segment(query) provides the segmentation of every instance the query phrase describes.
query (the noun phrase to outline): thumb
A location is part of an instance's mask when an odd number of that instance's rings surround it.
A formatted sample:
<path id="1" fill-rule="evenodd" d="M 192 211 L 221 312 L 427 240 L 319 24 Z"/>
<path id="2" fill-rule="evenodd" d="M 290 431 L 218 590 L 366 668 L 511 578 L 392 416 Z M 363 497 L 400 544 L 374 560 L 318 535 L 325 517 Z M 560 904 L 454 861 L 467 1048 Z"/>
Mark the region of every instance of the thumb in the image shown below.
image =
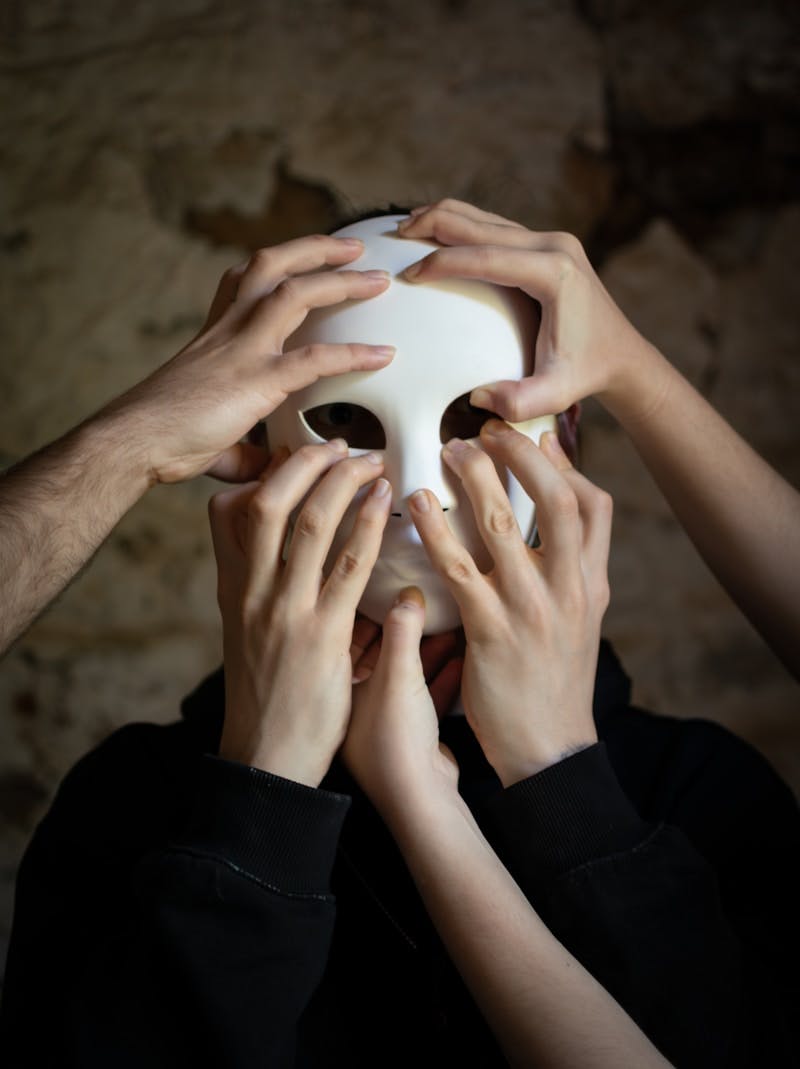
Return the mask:
<path id="1" fill-rule="evenodd" d="M 425 605 L 424 596 L 418 587 L 407 587 L 400 591 L 384 622 L 379 667 L 385 672 L 417 673 L 424 683 L 424 676 L 420 656 L 420 647 L 425 615 Z"/>
<path id="2" fill-rule="evenodd" d="M 568 407 L 575 398 L 564 398 L 563 383 L 554 375 L 541 372 L 520 380 L 503 380 L 474 389 L 470 396 L 470 403 L 476 407 L 486 409 L 512 423 L 518 423 L 541 416 L 557 413 Z"/>
<path id="3" fill-rule="evenodd" d="M 222 452 L 206 470 L 205 474 L 225 482 L 235 483 L 248 482 L 258 478 L 269 461 L 269 457 L 262 446 L 246 442 L 239 442 Z"/>

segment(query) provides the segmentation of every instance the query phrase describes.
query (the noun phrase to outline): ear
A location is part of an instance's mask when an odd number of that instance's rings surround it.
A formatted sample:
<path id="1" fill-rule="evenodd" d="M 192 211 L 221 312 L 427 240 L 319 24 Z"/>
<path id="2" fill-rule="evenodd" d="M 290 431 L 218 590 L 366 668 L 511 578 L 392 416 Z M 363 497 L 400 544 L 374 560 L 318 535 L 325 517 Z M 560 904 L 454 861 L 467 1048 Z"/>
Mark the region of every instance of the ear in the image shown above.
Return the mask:
<path id="1" fill-rule="evenodd" d="M 557 415 L 557 432 L 560 445 L 575 468 L 579 468 L 579 425 L 581 413 L 581 402 L 576 402 L 567 409 Z"/>

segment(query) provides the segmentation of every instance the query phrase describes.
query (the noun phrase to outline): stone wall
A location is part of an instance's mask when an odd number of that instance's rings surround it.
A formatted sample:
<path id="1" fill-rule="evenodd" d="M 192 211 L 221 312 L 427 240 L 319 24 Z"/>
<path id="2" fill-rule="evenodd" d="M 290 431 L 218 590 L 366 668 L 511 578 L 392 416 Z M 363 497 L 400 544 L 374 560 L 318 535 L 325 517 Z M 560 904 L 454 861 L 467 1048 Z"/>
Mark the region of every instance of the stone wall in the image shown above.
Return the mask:
<path id="1" fill-rule="evenodd" d="M 781 472 L 797 482 L 800 205 L 798 201 L 799 9 L 775 0 L 655 4 L 634 0 L 383 1 L 154 0 L 7 0 L 0 10 L 3 174 L 0 465 L 5 466 L 62 432 L 183 346 L 200 324 L 219 274 L 251 249 L 328 226 L 342 213 L 388 201 L 415 203 L 455 194 L 539 228 L 572 230 L 580 236 L 624 310 Z M 83 575 L 0 664 L 0 815 L 0 935 L 8 928 L 17 858 L 60 779 L 78 757 L 122 722 L 174 718 L 180 696 L 221 659 L 205 504 L 213 485 L 204 481 L 153 491 L 127 516 Z M 713 717 L 747 736 L 800 788 L 800 724 L 795 686 L 700 563 L 618 428 L 591 402 L 585 410 L 585 470 L 617 500 L 607 629 L 635 680 L 638 700 L 667 714 Z"/>

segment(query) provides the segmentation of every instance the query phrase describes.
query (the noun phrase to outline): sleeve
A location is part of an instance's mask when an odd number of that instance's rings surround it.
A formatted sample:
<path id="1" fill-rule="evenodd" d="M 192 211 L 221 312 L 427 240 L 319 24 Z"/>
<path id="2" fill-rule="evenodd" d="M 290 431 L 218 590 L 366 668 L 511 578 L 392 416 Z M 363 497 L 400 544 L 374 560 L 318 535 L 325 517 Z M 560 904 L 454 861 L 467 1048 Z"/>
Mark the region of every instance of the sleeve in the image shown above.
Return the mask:
<path id="1" fill-rule="evenodd" d="M 773 998 L 754 988 L 752 975 L 746 975 L 746 954 L 724 911 L 714 870 L 681 830 L 667 824 L 651 824 L 641 819 L 621 788 L 601 742 L 495 795 L 487 804 L 484 821 L 487 834 L 512 875 L 549 928 L 618 1001 L 667 1057 L 682 1069 L 792 1063 L 795 1052 L 784 1035 Z M 779 1060 L 759 1061 L 769 1046 Z M 756 1033 L 762 1040 L 757 1057 L 752 1051 Z"/>
<path id="2" fill-rule="evenodd" d="M 83 842 L 76 826 L 81 814 L 60 797 L 38 831 L 21 868 L 3 1011 L 8 1066 L 159 1067 L 210 1064 L 241 1067 L 293 1065 L 296 1024 L 324 972 L 336 908 L 328 885 L 338 840 L 350 799 L 215 757 L 201 758 L 196 802 L 179 833 L 155 850 L 141 851 L 133 866 L 126 866 L 113 842 Z"/>

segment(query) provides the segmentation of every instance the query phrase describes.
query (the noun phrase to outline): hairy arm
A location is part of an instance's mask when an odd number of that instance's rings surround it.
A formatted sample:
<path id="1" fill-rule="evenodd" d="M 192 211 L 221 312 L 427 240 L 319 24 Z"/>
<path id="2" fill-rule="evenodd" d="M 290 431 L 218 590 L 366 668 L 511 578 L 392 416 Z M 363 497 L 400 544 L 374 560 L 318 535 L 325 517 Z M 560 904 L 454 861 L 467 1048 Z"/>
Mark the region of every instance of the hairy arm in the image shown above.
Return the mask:
<path id="1" fill-rule="evenodd" d="M 135 439 L 126 429 L 124 418 L 111 417 L 86 423 L 7 471 L 0 479 L 0 602 L 4 606 L 0 622 L 0 654 L 8 647 L 64 588 L 91 558 L 118 521 L 146 490 L 151 482 L 142 456 L 129 447 Z"/>
<path id="2" fill-rule="evenodd" d="M 345 344 L 285 349 L 285 342 L 312 309 L 377 295 L 389 284 L 384 272 L 325 272 L 317 269 L 351 263 L 361 252 L 361 242 L 316 235 L 257 251 L 249 262 L 224 274 L 201 333 L 172 359 L 76 429 L 0 477 L 0 594 L 3 606 L 0 655 L 85 565 L 113 527 L 153 482 L 174 483 L 204 472 L 235 483 L 255 478 L 265 463 L 262 451 L 241 442 L 246 433 L 295 391 L 323 376 L 382 367 L 392 358 L 392 347 Z"/>

